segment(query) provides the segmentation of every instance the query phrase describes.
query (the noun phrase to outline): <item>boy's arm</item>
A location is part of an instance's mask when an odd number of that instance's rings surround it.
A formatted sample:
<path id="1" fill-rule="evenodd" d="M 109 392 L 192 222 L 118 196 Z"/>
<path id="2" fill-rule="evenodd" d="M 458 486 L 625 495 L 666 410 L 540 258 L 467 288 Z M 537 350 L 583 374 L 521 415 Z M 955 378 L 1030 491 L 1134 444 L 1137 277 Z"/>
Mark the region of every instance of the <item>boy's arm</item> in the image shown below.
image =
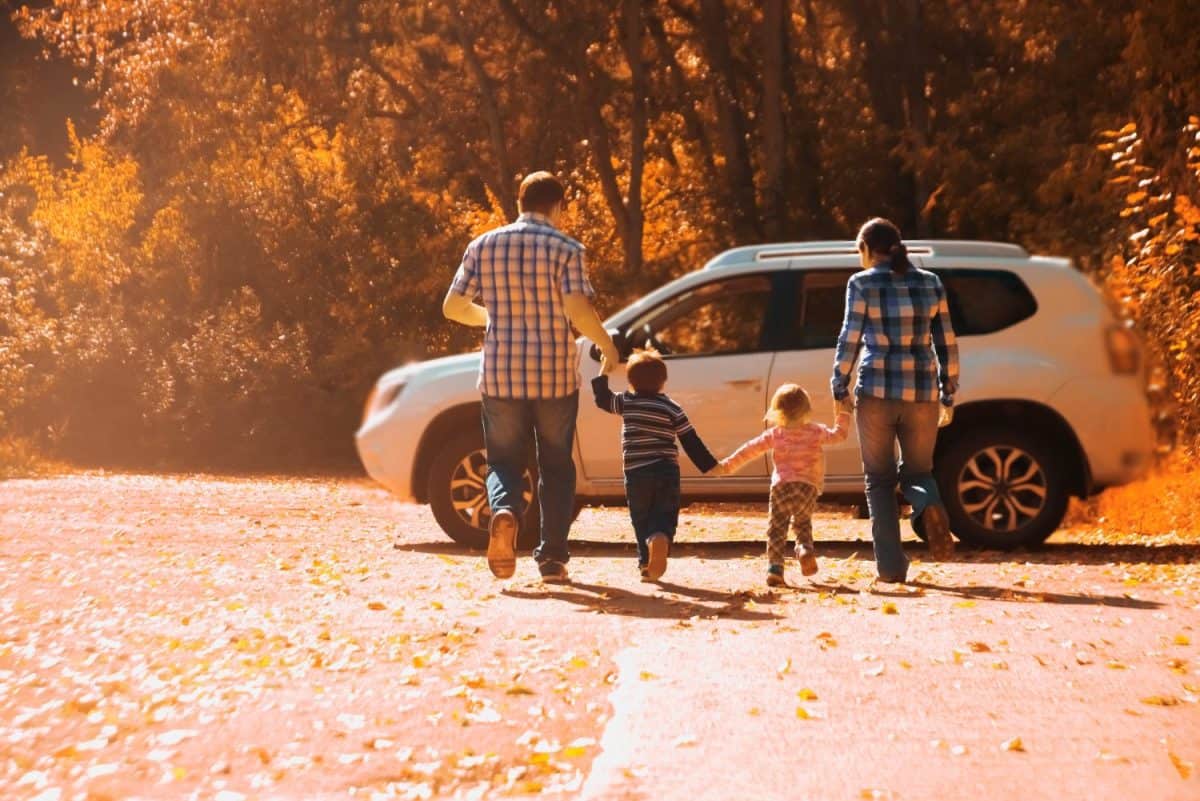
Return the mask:
<path id="1" fill-rule="evenodd" d="M 717 466 L 718 462 L 700 438 L 684 411 L 680 408 L 674 415 L 673 422 L 676 434 L 685 452 L 696 467 L 703 473 L 707 474 Z"/>
<path id="2" fill-rule="evenodd" d="M 834 444 L 842 442 L 846 440 L 849 434 L 850 414 L 843 410 L 839 410 L 835 416 L 835 425 L 833 429 L 825 428 L 825 434 L 823 439 L 826 444 Z"/>
<path id="3" fill-rule="evenodd" d="M 613 393 L 609 387 L 607 375 L 602 374 L 593 379 L 591 383 L 596 405 L 602 410 L 614 414 L 621 414 L 623 409 L 622 399 L 620 395 Z"/>
<path id="4" fill-rule="evenodd" d="M 755 458 L 764 454 L 771 448 L 771 429 L 743 444 L 736 451 L 721 462 L 722 473 L 733 473 L 740 469 Z"/>

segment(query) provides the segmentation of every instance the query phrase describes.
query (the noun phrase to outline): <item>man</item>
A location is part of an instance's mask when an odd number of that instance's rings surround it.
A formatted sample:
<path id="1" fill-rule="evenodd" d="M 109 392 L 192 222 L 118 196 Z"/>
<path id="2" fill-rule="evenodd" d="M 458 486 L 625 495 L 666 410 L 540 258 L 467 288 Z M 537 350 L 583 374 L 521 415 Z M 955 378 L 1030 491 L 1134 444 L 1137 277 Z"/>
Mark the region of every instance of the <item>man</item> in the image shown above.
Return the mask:
<path id="1" fill-rule="evenodd" d="M 524 515 L 522 485 L 531 438 L 536 446 L 541 523 L 540 542 L 534 554 L 544 581 L 566 582 L 567 540 L 573 510 L 576 474 L 572 454 L 578 406 L 578 351 L 571 325 L 598 345 L 602 352 L 601 373 L 608 373 L 621 358 L 592 305 L 594 294 L 586 273 L 583 245 L 557 230 L 565 195 L 561 181 L 546 171 L 529 174 L 521 183 L 518 201 L 520 215 L 515 222 L 487 232 L 470 243 L 442 307 L 447 319 L 486 329 L 478 386 L 482 395 L 482 423 L 489 464 L 487 487 L 492 514 L 486 560 L 497 578 L 509 578 L 515 573 L 515 546 L 519 522 Z"/>

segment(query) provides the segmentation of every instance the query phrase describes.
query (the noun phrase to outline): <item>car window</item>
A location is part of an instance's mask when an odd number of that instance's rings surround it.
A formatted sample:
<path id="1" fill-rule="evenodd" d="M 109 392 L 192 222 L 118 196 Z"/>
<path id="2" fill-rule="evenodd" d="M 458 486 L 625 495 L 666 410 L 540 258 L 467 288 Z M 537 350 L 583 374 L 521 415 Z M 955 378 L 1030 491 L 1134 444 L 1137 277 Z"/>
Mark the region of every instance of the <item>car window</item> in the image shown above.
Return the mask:
<path id="1" fill-rule="evenodd" d="M 956 336 L 963 337 L 994 333 L 1031 317 L 1037 311 L 1037 303 L 1027 286 L 1017 275 L 1004 270 L 938 269 L 933 271 L 943 279 Z M 852 271 L 817 271 L 804 272 L 802 281 L 797 282 L 797 301 L 790 339 L 792 349 L 812 349 L 835 348 L 844 314 L 845 288 Z"/>
<path id="2" fill-rule="evenodd" d="M 953 323 L 957 336 L 983 335 L 996 332 L 1029 318 L 1037 311 L 1037 303 L 1029 289 L 1017 275 L 1004 270 L 981 270 L 948 269 L 936 271 L 941 277 L 946 288 Z"/>
<path id="3" fill-rule="evenodd" d="M 664 355 L 685 356 L 749 353 L 764 350 L 764 335 L 771 295 L 771 279 L 764 275 L 755 275 L 708 283 L 680 294 L 651 311 L 635 322 L 628 335 L 634 347 L 657 346 Z"/>

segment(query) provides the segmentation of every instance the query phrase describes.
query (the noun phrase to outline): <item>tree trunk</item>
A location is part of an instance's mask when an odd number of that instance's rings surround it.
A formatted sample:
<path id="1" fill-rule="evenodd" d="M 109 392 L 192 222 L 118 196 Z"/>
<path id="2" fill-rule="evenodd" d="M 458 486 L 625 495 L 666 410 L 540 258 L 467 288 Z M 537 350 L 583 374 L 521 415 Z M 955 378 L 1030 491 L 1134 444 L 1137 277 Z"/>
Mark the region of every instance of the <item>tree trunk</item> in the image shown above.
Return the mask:
<path id="1" fill-rule="evenodd" d="M 475 50 L 474 38 L 466 31 L 462 14 L 456 0 L 450 2 L 450 19 L 454 34 L 462 50 L 465 64 L 478 89 L 479 100 L 486 124 L 495 161 L 492 185 L 494 194 L 499 200 L 508 219 L 514 219 L 517 214 L 517 200 L 514 188 L 515 178 L 502 116 L 497 100 L 497 92 L 495 83 L 487 72 Z"/>
<path id="2" fill-rule="evenodd" d="M 764 170 L 762 210 L 764 232 L 768 240 L 782 240 L 788 227 L 786 186 L 787 182 L 787 136 L 785 108 L 786 99 L 783 90 L 786 27 L 784 23 L 788 10 L 787 0 L 764 0 L 762 8 L 761 41 L 763 64 L 762 89 L 762 130 L 764 154 L 763 164 Z"/>
<path id="3" fill-rule="evenodd" d="M 740 243 L 761 241 L 763 234 L 759 217 L 754 178 L 749 149 L 747 125 L 738 90 L 735 64 L 729 42 L 728 20 L 723 0 L 701 0 L 698 24 L 702 43 L 712 71 L 712 91 L 718 119 L 718 131 L 724 158 L 725 182 L 735 237 Z"/>
<path id="4" fill-rule="evenodd" d="M 623 0 L 624 29 L 623 46 L 630 69 L 631 110 L 630 115 L 630 153 L 628 191 L 625 205 L 628 227 L 624 242 L 625 260 L 625 271 L 630 274 L 640 274 L 643 264 L 644 216 L 642 188 L 645 165 L 645 148 L 648 129 L 646 73 L 643 50 L 643 24 L 640 0 Z"/>

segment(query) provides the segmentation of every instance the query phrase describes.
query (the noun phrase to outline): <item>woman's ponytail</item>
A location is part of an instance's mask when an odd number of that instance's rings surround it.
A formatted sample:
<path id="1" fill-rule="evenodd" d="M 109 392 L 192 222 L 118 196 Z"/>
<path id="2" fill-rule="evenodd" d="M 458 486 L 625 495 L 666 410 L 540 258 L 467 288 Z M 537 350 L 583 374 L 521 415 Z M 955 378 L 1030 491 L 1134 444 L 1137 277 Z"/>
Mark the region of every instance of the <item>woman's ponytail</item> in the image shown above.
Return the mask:
<path id="1" fill-rule="evenodd" d="M 892 272 L 898 275 L 903 275 L 910 269 L 911 263 L 907 256 L 907 247 L 902 243 L 895 243 L 889 249 L 889 261 Z"/>
<path id="2" fill-rule="evenodd" d="M 912 266 L 907 254 L 907 249 L 902 241 L 899 228 L 887 219 L 877 217 L 870 220 L 861 227 L 857 239 L 859 246 L 878 258 L 886 257 L 891 270 L 895 274 L 904 275 Z"/>

